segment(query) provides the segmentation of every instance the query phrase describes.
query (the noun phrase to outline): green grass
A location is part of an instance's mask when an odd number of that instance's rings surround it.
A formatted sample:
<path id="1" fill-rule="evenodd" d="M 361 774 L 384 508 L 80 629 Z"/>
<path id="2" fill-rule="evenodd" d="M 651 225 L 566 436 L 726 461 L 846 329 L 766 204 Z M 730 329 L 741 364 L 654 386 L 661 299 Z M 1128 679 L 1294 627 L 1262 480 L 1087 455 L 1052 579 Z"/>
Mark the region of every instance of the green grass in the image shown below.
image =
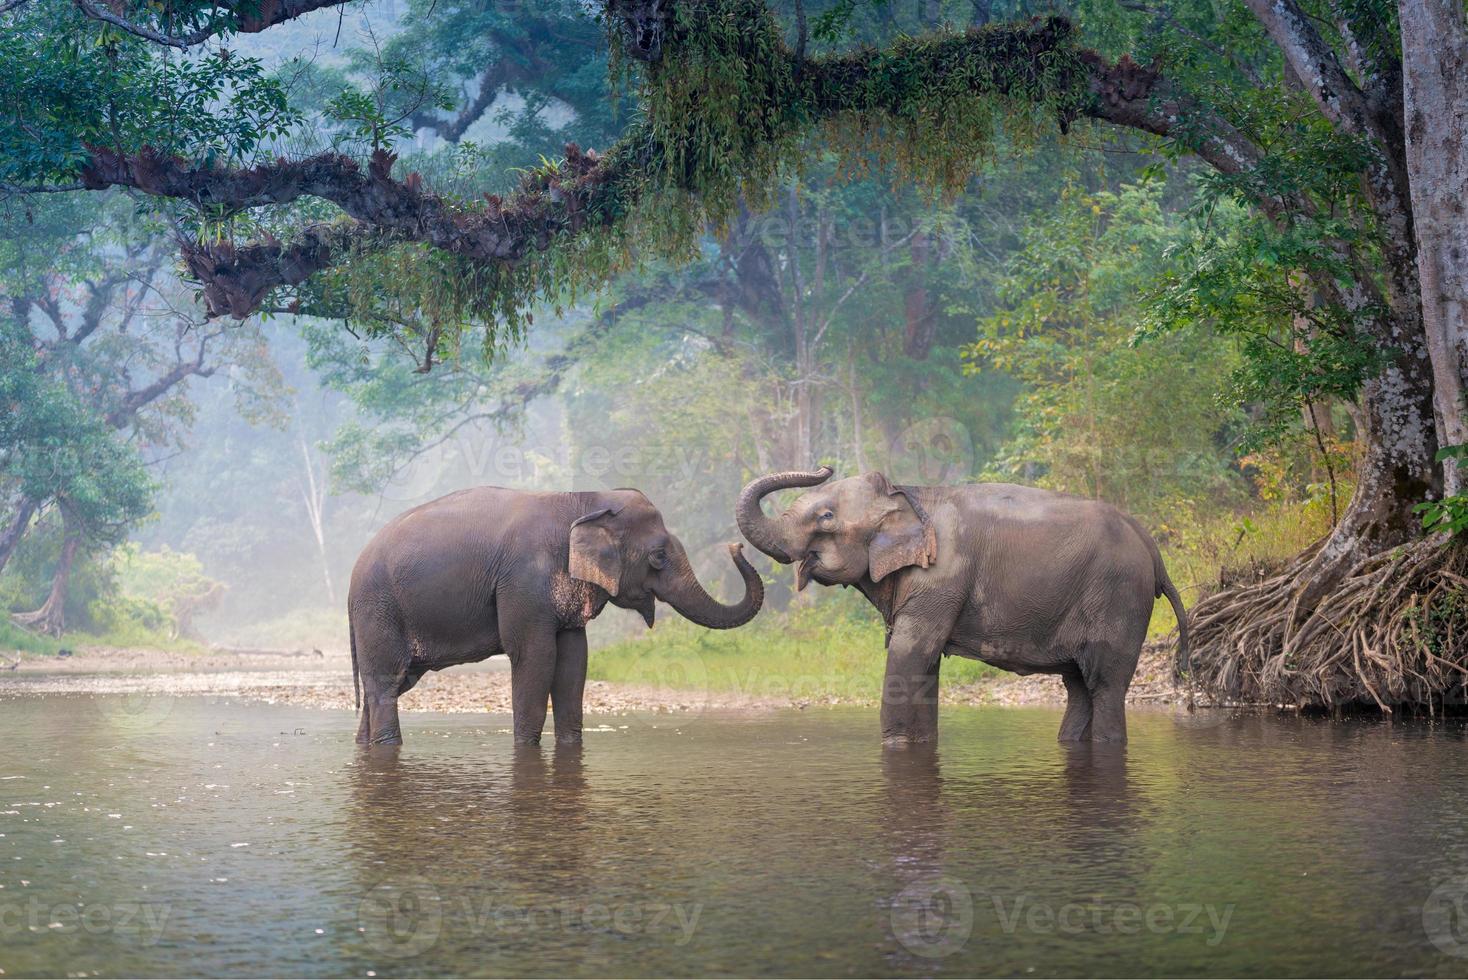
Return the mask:
<path id="1" fill-rule="evenodd" d="M 812 603 L 781 613 L 766 610 L 750 625 L 731 631 L 710 631 L 677 619 L 666 620 L 645 636 L 592 651 L 588 675 L 593 679 L 678 690 L 709 690 L 760 698 L 874 703 L 880 696 L 885 663 L 884 630 L 877 612 L 858 597 L 836 594 L 817 594 Z M 971 682 L 997 674 L 995 668 L 962 657 L 945 659 L 942 669 L 944 684 Z"/>
<path id="2" fill-rule="evenodd" d="M 101 632 L 69 631 L 62 636 L 62 645 L 73 648 L 80 647 L 104 647 L 131 648 L 193 654 L 207 652 L 206 645 L 195 640 L 184 638 L 171 638 L 165 633 L 137 623 L 124 623 Z"/>
<path id="3" fill-rule="evenodd" d="M 47 656 L 54 655 L 68 643 L 46 636 L 32 633 L 11 622 L 7 617 L 0 615 L 0 651 L 7 653 L 20 653 Z"/>
<path id="4" fill-rule="evenodd" d="M 75 650 L 81 647 L 105 647 L 138 648 L 186 653 L 204 652 L 204 646 L 197 642 L 185 639 L 171 639 L 164 634 L 136 623 L 125 623 L 118 627 L 103 632 L 67 631 L 59 639 L 26 630 L 0 615 L 0 653 L 17 652 L 35 656 L 55 656 L 61 649 Z"/>

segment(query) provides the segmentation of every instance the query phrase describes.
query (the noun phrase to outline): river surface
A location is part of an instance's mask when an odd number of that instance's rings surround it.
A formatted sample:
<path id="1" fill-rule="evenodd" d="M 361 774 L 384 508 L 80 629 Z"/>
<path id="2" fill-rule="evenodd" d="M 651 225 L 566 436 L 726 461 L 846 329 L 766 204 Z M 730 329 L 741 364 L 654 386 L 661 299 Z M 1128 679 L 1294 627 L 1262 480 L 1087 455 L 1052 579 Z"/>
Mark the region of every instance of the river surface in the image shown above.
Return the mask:
<path id="1" fill-rule="evenodd" d="M 945 708 L 939 751 L 882 752 L 874 709 L 790 711 L 731 717 L 609 717 L 580 752 L 514 749 L 500 716 L 408 714 L 402 751 L 357 749 L 352 715 L 194 697 L 13 695 L 0 702 L 0 971 L 25 975 L 833 975 L 1463 975 L 1468 963 L 1468 767 L 1462 722 L 1319 721 L 1271 715 L 1131 713 L 1132 742 L 1124 749 L 1057 746 L 1057 710 Z"/>

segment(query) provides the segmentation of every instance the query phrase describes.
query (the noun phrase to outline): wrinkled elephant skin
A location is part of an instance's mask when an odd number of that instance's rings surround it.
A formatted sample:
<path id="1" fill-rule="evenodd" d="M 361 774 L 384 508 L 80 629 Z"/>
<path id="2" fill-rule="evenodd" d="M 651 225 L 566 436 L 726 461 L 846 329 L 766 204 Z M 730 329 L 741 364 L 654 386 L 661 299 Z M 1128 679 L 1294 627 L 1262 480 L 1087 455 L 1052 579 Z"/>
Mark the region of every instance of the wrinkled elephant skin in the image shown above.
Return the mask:
<path id="1" fill-rule="evenodd" d="M 861 590 L 883 615 L 888 627 L 887 662 L 881 709 L 882 734 L 888 744 L 936 739 L 939 666 L 944 655 L 967 656 L 1019 674 L 1057 673 L 1066 684 L 1067 706 L 1060 732 L 1061 741 L 1124 741 L 1126 736 L 1124 701 L 1144 642 L 1156 598 L 1166 595 L 1179 619 L 1179 665 L 1186 670 L 1186 614 L 1153 539 L 1135 519 L 1100 501 L 1016 485 L 894 486 L 880 472 L 828 483 L 830 469 L 774 474 L 751 482 L 741 494 L 736 512 L 741 530 L 753 546 L 781 563 L 798 563 L 797 584 L 851 585 Z M 776 518 L 765 515 L 760 502 L 769 492 L 792 487 L 812 487 Z"/>

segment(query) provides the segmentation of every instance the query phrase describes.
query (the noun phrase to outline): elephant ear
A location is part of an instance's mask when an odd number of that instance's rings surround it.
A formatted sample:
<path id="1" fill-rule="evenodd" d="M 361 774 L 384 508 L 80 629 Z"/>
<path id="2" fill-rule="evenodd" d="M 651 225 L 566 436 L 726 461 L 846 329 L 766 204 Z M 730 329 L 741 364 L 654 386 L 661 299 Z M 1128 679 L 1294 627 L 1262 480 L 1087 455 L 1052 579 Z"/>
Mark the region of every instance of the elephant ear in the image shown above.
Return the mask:
<path id="1" fill-rule="evenodd" d="M 570 528 L 569 573 L 572 578 L 599 586 L 612 596 L 617 596 L 623 568 L 620 546 L 616 535 L 607 522 L 619 512 L 609 509 L 604 509 L 586 515 L 574 521 Z"/>
<path id="2" fill-rule="evenodd" d="M 916 498 L 907 490 L 892 485 L 884 474 L 875 472 L 868 475 L 878 497 L 877 529 L 869 544 L 869 573 L 873 582 L 879 582 L 892 573 L 908 566 L 927 568 L 937 559 L 936 534 L 928 515 Z"/>

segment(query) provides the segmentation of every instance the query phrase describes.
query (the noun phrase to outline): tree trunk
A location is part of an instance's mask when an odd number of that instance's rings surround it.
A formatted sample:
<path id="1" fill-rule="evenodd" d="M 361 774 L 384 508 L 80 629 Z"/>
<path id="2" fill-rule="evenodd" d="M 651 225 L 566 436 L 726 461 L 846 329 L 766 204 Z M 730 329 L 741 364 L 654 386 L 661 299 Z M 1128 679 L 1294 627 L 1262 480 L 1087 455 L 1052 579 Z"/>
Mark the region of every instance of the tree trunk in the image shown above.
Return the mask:
<path id="1" fill-rule="evenodd" d="M 905 329 L 904 336 L 904 354 L 915 360 L 927 360 L 935 340 L 935 314 L 931 307 L 926 284 L 927 270 L 930 261 L 931 244 L 927 234 L 917 233 L 912 236 L 909 246 L 911 265 L 907 273 L 908 282 L 904 294 Z"/>
<path id="2" fill-rule="evenodd" d="M 69 508 L 64 503 L 61 507 L 64 526 L 63 544 L 49 594 L 44 604 L 36 611 L 15 615 L 15 621 L 28 628 L 54 636 L 60 636 L 65 627 L 65 609 L 70 575 L 81 540 L 81 528 L 77 526 Z"/>
<path id="3" fill-rule="evenodd" d="M 37 508 L 37 501 L 23 495 L 17 503 L 17 509 L 12 519 L 0 535 L 0 572 L 3 570 L 28 529 Z"/>
<path id="4" fill-rule="evenodd" d="M 328 551 L 325 541 L 324 514 L 327 497 L 326 474 L 317 479 L 315 464 L 303 432 L 298 430 L 298 443 L 302 454 L 304 477 L 301 488 L 303 499 L 317 548 L 319 563 L 328 600 L 331 606 L 335 607 L 337 603 L 330 567 Z M 299 406 L 297 411 L 299 419 Z"/>
<path id="5" fill-rule="evenodd" d="M 1363 452 L 1356 473 L 1357 484 L 1350 503 L 1320 549 L 1300 575 L 1291 618 L 1292 623 L 1302 622 L 1360 560 L 1422 536 L 1420 523 L 1411 507 L 1439 493 L 1442 485 L 1434 459 L 1437 444 L 1434 423 L 1432 382 L 1421 341 L 1402 331 L 1404 349 L 1381 375 L 1364 383 L 1361 412 Z"/>
<path id="6" fill-rule="evenodd" d="M 1468 34 L 1462 0 L 1402 0 L 1399 5 L 1403 56 L 1403 97 L 1406 127 L 1406 156 L 1414 221 L 1423 325 L 1432 364 L 1441 441 L 1446 445 L 1468 444 L 1468 425 L 1465 421 L 1463 365 L 1468 356 L 1468 241 L 1463 233 L 1468 216 L 1464 195 L 1468 187 Z M 1459 493 L 1464 485 L 1457 466 L 1450 461 L 1445 468 L 1445 493 Z"/>

